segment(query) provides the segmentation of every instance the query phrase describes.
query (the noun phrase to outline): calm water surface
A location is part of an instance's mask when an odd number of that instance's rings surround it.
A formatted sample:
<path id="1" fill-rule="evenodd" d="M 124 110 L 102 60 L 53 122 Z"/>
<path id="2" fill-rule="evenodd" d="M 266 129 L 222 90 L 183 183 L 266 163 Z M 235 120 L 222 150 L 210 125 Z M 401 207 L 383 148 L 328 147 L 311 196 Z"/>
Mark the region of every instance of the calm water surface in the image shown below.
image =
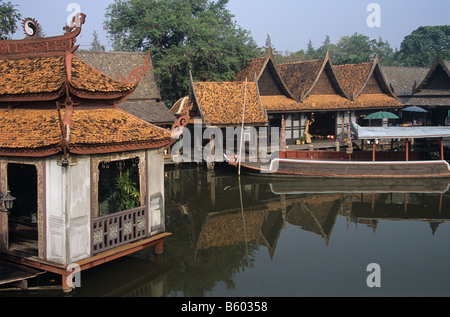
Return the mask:
<path id="1" fill-rule="evenodd" d="M 354 183 L 317 180 L 285 180 L 245 176 L 237 177 L 235 169 L 219 168 L 212 172 L 195 165 L 178 169 L 166 167 L 166 229 L 173 234 L 166 240 L 164 254 L 156 257 L 150 249 L 81 273 L 81 286 L 72 296 L 223 296 L 227 297 L 250 296 L 450 296 L 450 195 L 447 182 L 434 181 L 427 184 L 401 181 L 397 184 L 392 182 L 370 183 L 359 181 Z M 379 263 L 381 287 L 371 289 L 366 282 L 368 275 L 367 266 L 371 263 Z"/>

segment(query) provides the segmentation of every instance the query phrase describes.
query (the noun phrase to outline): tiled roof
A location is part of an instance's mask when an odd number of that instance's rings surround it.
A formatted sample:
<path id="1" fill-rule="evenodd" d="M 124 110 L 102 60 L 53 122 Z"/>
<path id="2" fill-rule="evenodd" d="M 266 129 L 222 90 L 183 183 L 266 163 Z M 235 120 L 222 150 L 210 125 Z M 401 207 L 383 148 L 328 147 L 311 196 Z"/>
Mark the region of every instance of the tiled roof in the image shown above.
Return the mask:
<path id="1" fill-rule="evenodd" d="M 356 94 L 360 92 L 367 80 L 373 65 L 373 63 L 369 63 L 353 64 L 348 64 L 344 65 L 334 66 L 334 70 L 343 89 L 350 95 Z"/>
<path id="2" fill-rule="evenodd" d="M 80 90 L 92 92 L 117 93 L 125 93 L 132 92 L 137 85 L 138 84 L 127 84 L 119 81 L 107 76 L 89 65 L 77 57 L 74 56 L 72 59 L 72 69 L 71 80 L 70 82 L 72 87 Z"/>
<path id="3" fill-rule="evenodd" d="M 176 118 L 166 106 L 163 102 L 159 102 L 148 100 L 132 100 L 128 99 L 128 100 L 119 104 L 119 107 L 125 111 L 150 123 L 157 124 L 164 124 L 173 123 Z"/>
<path id="4" fill-rule="evenodd" d="M 273 96 L 261 96 L 261 100 L 264 108 L 267 111 L 293 111 L 300 110 L 302 107 L 300 103 L 286 96 L 282 95 L 275 95 Z"/>
<path id="5" fill-rule="evenodd" d="M 412 88 L 414 84 L 419 85 L 427 75 L 429 68 L 402 67 L 394 66 L 383 66 L 383 71 L 389 84 L 393 86 L 397 95 L 410 97 L 412 94 Z"/>
<path id="6" fill-rule="evenodd" d="M 327 110 L 354 110 L 365 109 L 402 108 L 402 104 L 394 98 L 384 94 L 363 94 L 353 101 L 338 95 L 310 95 L 301 103 L 302 110 L 314 111 Z"/>
<path id="7" fill-rule="evenodd" d="M 324 110 L 343 110 L 350 109 L 354 107 L 354 103 L 346 98 L 336 94 L 337 95 L 310 95 L 302 101 L 302 109 L 305 110 L 315 111 Z"/>
<path id="8" fill-rule="evenodd" d="M 0 109 L 0 149 L 9 149 L 14 150 L 27 149 L 48 148 L 57 146 L 61 139 L 61 132 L 59 126 L 58 114 L 56 110 L 38 110 L 26 109 L 10 110 Z"/>
<path id="9" fill-rule="evenodd" d="M 90 66 L 77 57 L 73 56 L 71 64 L 71 78 L 67 78 L 65 66 L 65 57 L 61 56 L 54 56 L 44 57 L 39 57 L 12 58 L 0 59 L 0 100 L 7 98 L 13 98 L 18 101 L 23 100 L 29 100 L 29 98 L 43 100 L 55 99 L 62 94 L 65 81 L 69 80 L 72 92 L 76 95 L 81 94 L 85 97 L 94 94 L 103 94 L 104 97 L 111 96 L 115 98 L 129 94 L 135 89 L 136 84 L 127 84 L 111 78 Z M 52 98 L 48 97 L 52 94 Z"/>
<path id="10" fill-rule="evenodd" d="M 279 64 L 278 67 L 282 77 L 288 88 L 290 90 L 297 100 L 301 100 L 302 93 L 307 92 L 312 86 L 314 82 L 317 78 L 319 74 L 321 68 L 325 60 L 313 60 L 311 61 L 306 61 L 290 63 L 283 64 Z"/>
<path id="11" fill-rule="evenodd" d="M 373 109 L 378 108 L 402 108 L 403 104 L 396 99 L 392 97 L 385 94 L 362 94 L 354 101 L 356 109 L 365 108 L 369 108 Z"/>
<path id="12" fill-rule="evenodd" d="M 252 60 L 249 65 L 245 67 L 239 72 L 235 75 L 235 81 L 240 82 L 245 82 L 246 79 L 251 81 L 254 79 L 255 75 L 259 75 L 260 71 L 261 73 L 266 58 L 265 57 L 261 57 Z"/>
<path id="13" fill-rule="evenodd" d="M 244 94 L 245 96 L 245 117 L 244 121 L 246 125 L 264 125 L 268 122 L 262 107 L 256 83 L 252 82 L 247 82 L 247 90 L 245 94 L 245 82 L 195 82 L 193 86 L 195 93 L 197 103 L 206 124 L 214 126 L 234 126 L 242 124 L 242 117 L 244 102 Z"/>
<path id="14" fill-rule="evenodd" d="M 117 75 L 127 77 L 132 70 L 144 63 L 146 57 L 146 53 L 140 52 L 114 52 L 84 51 L 76 51 L 75 55 L 85 62 L 106 75 L 112 78 L 117 78 Z M 154 73 L 152 62 L 150 62 L 148 71 L 146 73 L 139 82 L 138 86 L 128 100 L 160 100 L 161 97 Z"/>
<path id="15" fill-rule="evenodd" d="M 69 148 L 71 153 L 83 154 L 116 152 L 126 150 L 151 148 L 164 146 L 171 142 L 171 135 L 169 131 L 147 123 L 119 109 L 100 109 L 96 110 L 74 110 L 69 135 Z M 10 110 L 0 109 L 0 153 L 26 153 L 30 155 L 39 156 L 41 152 L 43 156 L 60 152 L 61 132 L 59 126 L 58 110 L 44 110 L 24 109 Z"/>
<path id="16" fill-rule="evenodd" d="M 64 84 L 66 78 L 64 62 L 64 57 L 59 56 L 57 57 L 45 57 L 14 59 L 0 59 L 0 95 L 40 94 L 41 93 L 53 93 L 59 91 Z"/>

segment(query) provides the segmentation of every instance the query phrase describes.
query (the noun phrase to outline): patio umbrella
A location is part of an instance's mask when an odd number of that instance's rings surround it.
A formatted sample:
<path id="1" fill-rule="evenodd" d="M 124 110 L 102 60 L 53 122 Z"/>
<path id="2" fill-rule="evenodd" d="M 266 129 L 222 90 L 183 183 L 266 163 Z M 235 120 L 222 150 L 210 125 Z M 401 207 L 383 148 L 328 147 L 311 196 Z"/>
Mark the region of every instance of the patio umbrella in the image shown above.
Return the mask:
<path id="1" fill-rule="evenodd" d="M 422 108 L 415 106 L 412 106 L 402 109 L 402 111 L 413 112 L 418 112 L 427 113 L 428 111 Z"/>
<path id="2" fill-rule="evenodd" d="M 402 112 L 411 112 L 413 114 L 412 118 L 413 126 L 414 124 L 414 113 L 427 113 L 428 111 L 422 108 L 415 106 L 412 106 L 402 109 Z"/>
<path id="3" fill-rule="evenodd" d="M 396 115 L 392 113 L 383 111 L 378 111 L 380 112 L 373 113 L 369 115 L 364 118 L 365 120 L 378 119 L 398 119 L 400 118 Z"/>

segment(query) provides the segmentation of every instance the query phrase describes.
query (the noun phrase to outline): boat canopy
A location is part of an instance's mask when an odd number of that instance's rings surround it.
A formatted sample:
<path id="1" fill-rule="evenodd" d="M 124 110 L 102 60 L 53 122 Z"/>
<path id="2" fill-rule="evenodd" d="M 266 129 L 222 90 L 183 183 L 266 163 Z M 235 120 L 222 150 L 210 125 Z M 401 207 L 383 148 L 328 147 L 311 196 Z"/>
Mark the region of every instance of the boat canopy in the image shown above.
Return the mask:
<path id="1" fill-rule="evenodd" d="M 354 122 L 351 122 L 351 130 L 355 135 L 356 138 L 361 140 L 366 139 L 403 139 L 426 138 L 433 138 L 450 137 L 450 126 L 420 126 L 404 127 L 400 126 L 378 127 L 364 127 L 360 126 Z"/>

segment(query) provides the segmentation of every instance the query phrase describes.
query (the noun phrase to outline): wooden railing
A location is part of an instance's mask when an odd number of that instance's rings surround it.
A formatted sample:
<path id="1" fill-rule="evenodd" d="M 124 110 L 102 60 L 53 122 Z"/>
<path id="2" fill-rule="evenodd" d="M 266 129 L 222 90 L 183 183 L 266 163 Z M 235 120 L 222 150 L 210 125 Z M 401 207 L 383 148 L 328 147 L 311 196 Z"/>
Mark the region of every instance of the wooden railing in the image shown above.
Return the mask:
<path id="1" fill-rule="evenodd" d="M 147 206 L 142 206 L 137 208 L 93 219 L 92 232 L 92 251 L 93 255 L 131 242 L 139 240 L 148 236 Z"/>

